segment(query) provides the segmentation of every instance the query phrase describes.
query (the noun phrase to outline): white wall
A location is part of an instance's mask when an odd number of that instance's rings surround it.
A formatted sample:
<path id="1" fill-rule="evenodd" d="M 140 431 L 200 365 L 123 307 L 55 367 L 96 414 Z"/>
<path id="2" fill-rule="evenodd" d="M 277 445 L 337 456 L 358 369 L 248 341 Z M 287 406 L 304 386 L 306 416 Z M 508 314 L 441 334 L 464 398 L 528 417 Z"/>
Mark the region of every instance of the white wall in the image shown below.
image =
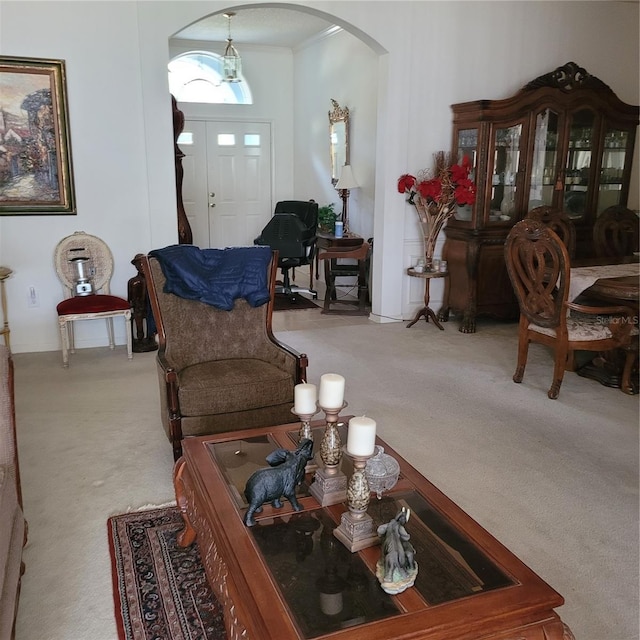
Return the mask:
<path id="1" fill-rule="evenodd" d="M 19 2 L 0 0 L 0 55 L 66 59 L 67 67 L 71 134 L 78 207 L 78 216 L 7 216 L 0 218 L 0 261 L 16 272 L 7 282 L 13 350 L 17 352 L 58 349 L 55 306 L 62 293 L 51 263 L 55 243 L 78 228 L 104 237 L 113 250 L 116 261 L 113 291 L 125 295 L 127 281 L 135 272 L 129 261 L 136 253 L 177 241 L 171 114 L 166 71 L 169 38 L 186 25 L 210 13 L 231 8 L 225 1 Z M 451 103 L 480 98 L 507 98 L 530 79 L 572 59 L 606 82 L 624 101 L 639 104 L 639 4 L 624 2 L 406 2 L 365 0 L 360 2 L 337 1 L 307 2 L 286 6 L 333 15 L 336 23 L 365 37 L 379 55 L 373 230 L 376 243 L 374 266 L 374 312 L 381 317 L 400 317 L 409 299 L 404 271 L 410 243 L 419 237 L 415 214 L 396 191 L 397 176 L 429 164 L 434 151 L 450 147 Z M 106 344 L 106 332 L 92 323 L 79 328 L 79 345 Z M 32 284 L 40 292 L 40 308 L 27 309 L 27 290 Z M 638 209 L 638 162 L 630 205 Z M 322 96 L 321 113 L 328 111 L 328 98 L 342 99 L 338 94 Z M 296 171 L 294 181 L 304 180 Z M 356 138 L 354 148 L 364 143 Z"/>
<path id="2" fill-rule="evenodd" d="M 373 236 L 373 212 L 375 177 L 375 159 L 377 120 L 378 56 L 373 50 L 348 32 L 342 31 L 297 50 L 294 59 L 295 184 L 298 197 L 303 199 L 314 198 L 321 206 L 334 202 L 336 214 L 342 211 L 342 202 L 331 182 L 328 112 L 332 110 L 331 98 L 335 99 L 342 108 L 348 107 L 350 119 L 350 163 L 359 187 L 350 191 L 349 206 L 349 225 L 352 230 L 365 238 Z"/>
<path id="3" fill-rule="evenodd" d="M 56 308 L 64 294 L 53 267 L 53 249 L 63 237 L 79 229 L 105 239 L 114 254 L 115 264 L 112 293 L 126 296 L 127 280 L 136 273 L 130 262 L 134 255 L 149 249 L 152 220 L 147 193 L 148 163 L 144 137 L 145 125 L 142 115 L 141 79 L 136 4 L 132 3 L 74 2 L 1 2 L 0 7 L 0 53 L 4 55 L 61 59 L 66 60 L 70 128 L 78 214 L 74 216 L 13 216 L 0 218 L 0 260 L 15 271 L 6 284 L 8 299 L 12 349 L 16 352 L 59 349 Z M 107 335 L 105 322 L 76 323 L 76 342 L 79 347 L 93 344 L 107 345 Z M 39 308 L 27 308 L 27 292 L 30 285 L 36 287 L 40 300 Z M 124 343 L 124 323 L 115 321 L 118 343 Z M 170 131 L 159 131 L 155 135 L 167 137 L 170 146 Z M 158 101 L 159 109 L 168 109 L 166 98 Z M 99 29 L 86 29 L 89 24 L 100 25 Z"/>

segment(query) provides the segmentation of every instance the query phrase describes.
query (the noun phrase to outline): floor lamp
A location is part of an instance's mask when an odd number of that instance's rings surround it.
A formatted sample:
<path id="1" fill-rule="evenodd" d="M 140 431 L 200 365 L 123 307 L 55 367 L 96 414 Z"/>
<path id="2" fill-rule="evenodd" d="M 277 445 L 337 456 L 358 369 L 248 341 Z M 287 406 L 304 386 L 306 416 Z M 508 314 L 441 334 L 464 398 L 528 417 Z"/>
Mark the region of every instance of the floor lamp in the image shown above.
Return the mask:
<path id="1" fill-rule="evenodd" d="M 343 203 L 342 215 L 343 227 L 344 232 L 349 231 L 348 220 L 348 206 L 349 190 L 359 186 L 355 179 L 350 164 L 345 164 L 342 168 L 340 177 L 335 187 L 339 193 Z"/>

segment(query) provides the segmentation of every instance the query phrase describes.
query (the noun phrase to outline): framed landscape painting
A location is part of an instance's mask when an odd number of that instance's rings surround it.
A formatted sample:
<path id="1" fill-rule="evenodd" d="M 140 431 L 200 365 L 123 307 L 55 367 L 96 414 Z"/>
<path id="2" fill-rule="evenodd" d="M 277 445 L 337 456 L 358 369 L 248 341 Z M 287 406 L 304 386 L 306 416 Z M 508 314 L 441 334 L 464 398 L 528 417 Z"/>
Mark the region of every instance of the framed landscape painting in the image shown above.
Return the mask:
<path id="1" fill-rule="evenodd" d="M 64 61 L 0 56 L 0 215 L 21 215 L 76 214 L 76 209 L 73 179 L 66 93 L 66 79 Z"/>

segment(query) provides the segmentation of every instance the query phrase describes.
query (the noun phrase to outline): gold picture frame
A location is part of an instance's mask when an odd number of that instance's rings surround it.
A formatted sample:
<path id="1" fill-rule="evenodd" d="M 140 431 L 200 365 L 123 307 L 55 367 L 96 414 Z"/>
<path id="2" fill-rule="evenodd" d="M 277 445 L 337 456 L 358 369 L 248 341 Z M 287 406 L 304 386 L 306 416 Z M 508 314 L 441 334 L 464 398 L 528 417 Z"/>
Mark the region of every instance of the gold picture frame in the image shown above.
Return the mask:
<path id="1" fill-rule="evenodd" d="M 66 87 L 65 62 L 61 60 L 0 56 L 0 215 L 49 215 L 76 214 L 75 193 L 73 179 Z"/>
<path id="2" fill-rule="evenodd" d="M 331 181 L 334 187 L 339 180 L 342 167 L 350 162 L 349 155 L 349 108 L 340 106 L 334 99 L 331 99 L 332 106 L 332 110 L 328 112 L 329 123 L 330 159 Z"/>

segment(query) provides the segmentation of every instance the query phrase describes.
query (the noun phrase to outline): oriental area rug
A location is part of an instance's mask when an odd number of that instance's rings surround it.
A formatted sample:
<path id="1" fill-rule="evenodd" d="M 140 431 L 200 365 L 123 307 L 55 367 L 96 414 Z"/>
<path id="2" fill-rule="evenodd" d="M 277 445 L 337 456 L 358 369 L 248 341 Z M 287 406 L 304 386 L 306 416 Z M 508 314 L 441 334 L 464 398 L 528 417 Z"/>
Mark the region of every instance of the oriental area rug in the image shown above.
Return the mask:
<path id="1" fill-rule="evenodd" d="M 115 611 L 119 640 L 226 640 L 222 608 L 208 585 L 196 543 L 184 549 L 177 546 L 176 537 L 184 525 L 177 506 L 136 512 L 111 517 L 107 522 L 112 571 Z"/>

